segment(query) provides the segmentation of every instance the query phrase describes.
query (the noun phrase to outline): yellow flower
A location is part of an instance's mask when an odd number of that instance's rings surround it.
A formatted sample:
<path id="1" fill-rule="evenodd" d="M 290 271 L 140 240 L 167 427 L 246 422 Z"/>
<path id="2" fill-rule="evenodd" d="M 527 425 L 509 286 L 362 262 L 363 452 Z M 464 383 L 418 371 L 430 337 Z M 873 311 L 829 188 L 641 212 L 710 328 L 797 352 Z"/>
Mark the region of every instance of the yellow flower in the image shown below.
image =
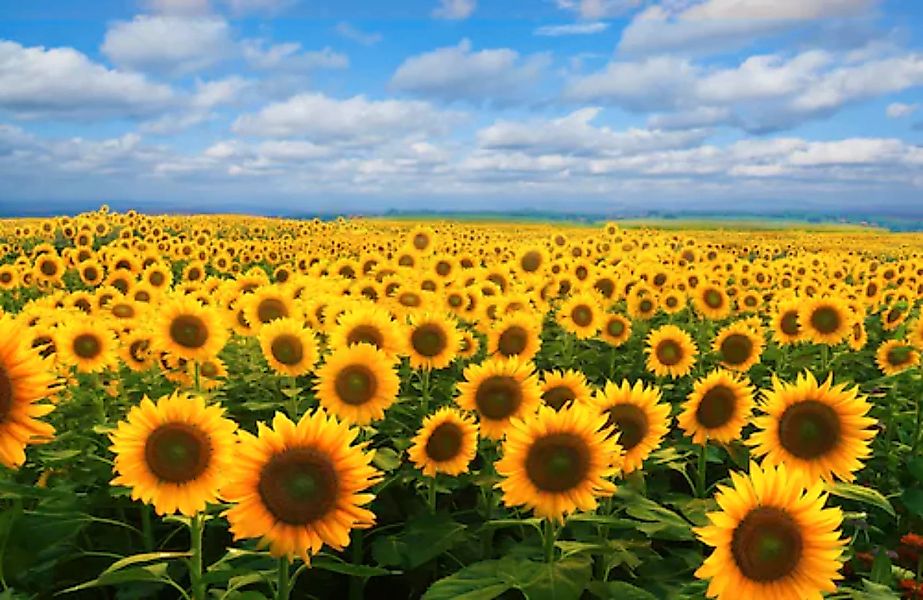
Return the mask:
<path id="1" fill-rule="evenodd" d="M 657 387 L 644 385 L 640 380 L 631 385 L 626 379 L 619 385 L 609 381 L 596 395 L 594 401 L 597 410 L 606 417 L 605 426 L 618 435 L 619 444 L 624 450 L 622 471 L 627 474 L 640 469 L 644 460 L 659 446 L 669 430 L 670 418 L 670 404 L 661 402 L 661 391 Z"/>
<path id="2" fill-rule="evenodd" d="M 413 439 L 408 454 L 414 465 L 422 470 L 425 475 L 432 477 L 439 473 L 454 476 L 467 472 L 469 463 L 473 460 L 477 450 L 478 430 L 476 423 L 468 416 L 452 408 L 444 407 L 425 419 L 421 428 Z"/>

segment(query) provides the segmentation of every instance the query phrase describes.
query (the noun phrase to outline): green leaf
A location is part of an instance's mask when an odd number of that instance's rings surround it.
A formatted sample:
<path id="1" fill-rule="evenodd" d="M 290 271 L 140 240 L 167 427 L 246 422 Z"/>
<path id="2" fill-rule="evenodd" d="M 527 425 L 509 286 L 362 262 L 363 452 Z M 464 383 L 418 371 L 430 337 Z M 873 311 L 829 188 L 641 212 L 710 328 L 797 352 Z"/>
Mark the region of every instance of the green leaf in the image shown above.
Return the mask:
<path id="1" fill-rule="evenodd" d="M 619 489 L 619 495 L 625 499 L 626 505 L 626 511 L 628 515 L 643 522 L 636 525 L 636 528 L 653 538 L 677 541 L 684 541 L 694 539 L 693 533 L 690 524 L 674 512 L 644 497 L 631 493 L 626 492 L 624 487 Z"/>
<path id="2" fill-rule="evenodd" d="M 919 482 L 923 483 L 923 457 L 917 457 L 912 460 L 908 462 L 907 467 L 909 473 Z"/>
<path id="3" fill-rule="evenodd" d="M 143 563 L 183 558 L 191 556 L 191 552 L 153 552 L 149 553 L 138 554 L 126 557 L 115 562 L 103 571 L 103 575 L 117 571 L 127 567 Z"/>
<path id="4" fill-rule="evenodd" d="M 552 563 L 532 563 L 536 573 L 530 581 L 521 583 L 517 586 L 529 600 L 576 600 L 580 598 L 587 586 L 592 576 L 590 556 L 576 556 L 568 558 L 560 559 Z"/>
<path id="5" fill-rule="evenodd" d="M 395 566 L 407 570 L 412 570 L 434 559 L 460 542 L 465 538 L 466 526 L 453 520 L 450 515 L 443 513 L 427 514 L 409 521 L 402 532 L 396 535 L 379 537 L 372 543 L 372 555 L 381 566 Z"/>
<path id="6" fill-rule="evenodd" d="M 842 482 L 831 483 L 826 485 L 826 491 L 835 496 L 855 501 L 880 508 L 892 516 L 896 516 L 893 506 L 890 503 L 881 493 L 874 489 L 854 484 Z"/>
<path id="7" fill-rule="evenodd" d="M 638 587 L 623 581 L 611 581 L 607 582 L 593 582 L 589 587 L 590 592 L 600 598 L 607 600 L 617 598 L 620 600 L 657 600 L 656 596 Z"/>
<path id="8" fill-rule="evenodd" d="M 884 548 L 880 548 L 874 559 L 871 570 L 871 577 L 873 582 L 876 583 L 889 586 L 892 578 L 891 568 L 892 566 L 891 561 Z"/>
<path id="9" fill-rule="evenodd" d="M 863 587 L 862 591 L 850 588 L 844 588 L 841 590 L 848 594 L 852 600 L 894 600 L 895 594 L 890 587 L 879 584 L 863 579 L 862 581 Z"/>
<path id="10" fill-rule="evenodd" d="M 383 471 L 392 471 L 398 468 L 401 463 L 400 455 L 392 449 L 388 448 L 380 448 L 375 450 L 375 454 L 372 463 Z"/>
<path id="11" fill-rule="evenodd" d="M 345 562 L 337 557 L 326 555 L 316 556 L 312 561 L 310 565 L 312 569 L 319 569 L 351 576 L 365 578 L 386 575 L 399 574 L 399 571 L 390 571 L 384 568 L 367 565 L 358 565 Z"/>
<path id="12" fill-rule="evenodd" d="M 430 587 L 422 596 L 422 600 L 492 600 L 509 590 L 511 586 L 499 576 L 498 571 L 501 560 L 490 560 L 475 563 L 464 568 L 449 576 L 436 581 Z"/>
<path id="13" fill-rule="evenodd" d="M 126 583 L 143 582 L 163 582 L 167 576 L 167 563 L 163 562 L 143 567 L 137 567 L 124 569 L 117 571 L 103 574 L 95 579 L 64 590 L 57 594 L 64 594 L 80 590 Z"/>
<path id="14" fill-rule="evenodd" d="M 923 517 L 923 489 L 919 488 L 908 488 L 903 493 L 901 497 L 901 501 L 908 510 L 919 517 Z"/>

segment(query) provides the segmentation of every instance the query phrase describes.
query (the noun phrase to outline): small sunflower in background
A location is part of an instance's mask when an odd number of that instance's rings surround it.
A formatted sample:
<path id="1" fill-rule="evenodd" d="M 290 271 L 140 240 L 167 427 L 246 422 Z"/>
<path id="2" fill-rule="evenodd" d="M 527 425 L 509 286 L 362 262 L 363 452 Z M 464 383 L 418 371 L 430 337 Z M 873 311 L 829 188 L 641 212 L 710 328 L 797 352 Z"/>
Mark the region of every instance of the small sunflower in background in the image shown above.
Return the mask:
<path id="1" fill-rule="evenodd" d="M 594 397 L 595 410 L 605 416 L 605 426 L 611 435 L 618 434 L 618 441 L 624 452 L 622 472 L 627 474 L 641 468 L 643 462 L 660 444 L 669 431 L 670 421 L 670 405 L 661 401 L 662 395 L 661 390 L 654 386 L 646 386 L 642 381 L 637 381 L 632 385 L 626 379 L 619 384 L 608 382 Z"/>
<path id="2" fill-rule="evenodd" d="M 460 394 L 454 399 L 458 406 L 466 410 L 478 412 L 480 432 L 486 437 L 493 439 L 500 439 L 508 427 L 510 419 L 531 414 L 541 402 L 541 391 L 532 363 L 522 363 L 517 359 L 490 358 L 480 364 L 467 366 L 463 373 L 464 381 L 457 383 Z"/>
<path id="3" fill-rule="evenodd" d="M 228 468 L 237 459 L 235 431 L 238 425 L 224 416 L 224 409 L 217 405 L 207 405 L 202 397 L 175 392 L 154 402 L 146 397 L 130 410 L 125 420 L 119 422 L 110 437 L 115 455 L 113 484 L 131 488 L 131 498 L 152 505 L 158 514 L 165 515 L 178 512 L 188 517 L 204 510 L 207 504 L 217 502 L 219 486 Z"/>
<path id="4" fill-rule="evenodd" d="M 748 371 L 751 367 L 759 362 L 764 344 L 762 335 L 757 334 L 746 323 L 738 322 L 726 326 L 719 331 L 713 343 L 713 349 L 719 356 L 721 365 L 728 369 L 743 372 Z"/>
<path id="5" fill-rule="evenodd" d="M 645 351 L 648 355 L 646 364 L 649 371 L 658 376 L 675 378 L 683 376 L 691 371 L 696 359 L 697 349 L 690 335 L 675 325 L 664 325 L 649 334 Z"/>
<path id="6" fill-rule="evenodd" d="M 715 498 L 722 510 L 706 514 L 710 524 L 694 530 L 701 541 L 714 549 L 694 574 L 701 579 L 710 580 L 706 596 L 720 600 L 762 600 L 789 599 L 820 600 L 825 592 L 834 592 L 840 576 L 842 548 L 847 544 L 839 532 L 843 517 L 840 508 L 824 506 L 828 497 L 820 483 L 814 482 L 805 488 L 799 473 L 783 464 L 776 466 L 751 464 L 749 475 L 731 472 L 733 487 L 721 486 Z"/>
<path id="7" fill-rule="evenodd" d="M 442 316 L 434 314 L 413 315 L 406 330 L 406 345 L 411 368 L 429 370 L 446 368 L 457 355 L 461 337 L 454 321 Z"/>
<path id="8" fill-rule="evenodd" d="M 215 309 L 211 307 L 207 307 L 190 298 L 176 296 L 162 303 L 156 311 L 158 316 L 152 334 L 152 345 L 157 349 L 191 361 L 201 361 L 216 356 L 224 346 L 228 338 L 228 333 Z"/>
<path id="9" fill-rule="evenodd" d="M 810 372 L 805 372 L 791 385 L 773 377 L 773 389 L 764 391 L 760 408 L 765 415 L 752 419 L 758 430 L 746 441 L 756 456 L 762 456 L 769 465 L 785 463 L 793 473 L 803 473 L 808 481 L 841 479 L 845 481 L 853 481 L 864 460 L 871 454 L 870 444 L 875 435 L 875 419 L 867 416 L 871 407 L 864 396 L 860 396 L 858 386 L 847 389 L 844 384 L 833 385 L 832 375 L 821 385 Z"/>
<path id="10" fill-rule="evenodd" d="M 333 349 L 360 343 L 371 344 L 386 354 L 393 362 L 406 353 L 406 343 L 401 325 L 395 321 L 387 311 L 377 307 L 370 306 L 351 310 L 341 315 L 337 323 L 330 331 L 329 344 Z"/>
<path id="11" fill-rule="evenodd" d="M 835 345 L 843 341 L 849 335 L 850 313 L 846 305 L 841 301 L 835 298 L 814 298 L 802 303 L 798 315 L 799 326 L 808 340 L 818 344 Z"/>
<path id="12" fill-rule="evenodd" d="M 255 290 L 251 297 L 247 298 L 244 304 L 245 316 L 248 323 L 258 330 L 264 325 L 277 319 L 286 318 L 300 318 L 300 314 L 294 301 L 280 286 L 272 285 L 266 285 Z"/>
<path id="13" fill-rule="evenodd" d="M 694 292 L 693 301 L 696 310 L 705 317 L 712 320 L 720 320 L 730 315 L 731 309 L 731 302 L 726 291 L 717 285 L 708 283 L 697 287 Z"/>
<path id="14" fill-rule="evenodd" d="M 135 329 L 122 335 L 120 341 L 119 355 L 125 365 L 131 370 L 137 372 L 144 372 L 151 368 L 155 362 L 155 356 L 151 349 L 151 333 L 147 330 L 142 328 L 140 329 Z"/>
<path id="15" fill-rule="evenodd" d="M 687 435 L 691 436 L 694 443 L 704 445 L 709 439 L 724 444 L 728 444 L 740 438 L 742 429 L 749 421 L 754 403 L 753 388 L 743 376 L 729 371 L 717 370 L 696 381 L 683 407 L 683 411 L 677 418 L 678 424 Z"/>
<path id="16" fill-rule="evenodd" d="M 196 368 L 198 365 L 198 389 L 205 391 L 214 390 L 223 386 L 228 375 L 228 371 L 223 361 L 219 357 L 215 357 L 204 360 L 202 363 L 187 363 L 186 367 L 188 380 L 195 384 Z"/>
<path id="17" fill-rule="evenodd" d="M 799 321 L 799 313 L 801 302 L 795 299 L 780 302 L 773 314 L 771 322 L 772 327 L 773 337 L 778 344 L 783 345 L 791 344 L 800 341 L 804 338 L 804 332 Z"/>
<path id="18" fill-rule="evenodd" d="M 475 456 L 477 449 L 478 427 L 471 417 L 449 407 L 444 407 L 424 419 L 422 426 L 413 439 L 408 454 L 410 459 L 426 476 L 433 477 L 438 473 L 455 476 L 468 472 L 468 466 Z"/>
<path id="19" fill-rule="evenodd" d="M 619 347 L 630 339 L 632 330 L 631 321 L 619 314 L 608 314 L 603 319 L 601 328 L 600 337 L 609 344 L 615 347 Z"/>
<path id="20" fill-rule="evenodd" d="M 566 516 L 577 511 L 591 511 L 597 508 L 597 498 L 610 496 L 617 490 L 611 479 L 620 473 L 622 454 L 617 438 L 604 428 L 605 417 L 580 405 L 573 405 L 557 412 L 546 405 L 524 419 L 512 419 L 501 449 L 502 457 L 496 464 L 497 473 L 502 477 L 499 486 L 503 493 L 503 502 L 508 506 L 524 506 L 534 512 L 536 516 L 561 523 Z"/>
<path id="21" fill-rule="evenodd" d="M 469 359 L 476 356 L 480 348 L 480 343 L 474 332 L 466 330 L 462 331 L 459 346 L 458 356 L 465 359 Z"/>
<path id="22" fill-rule="evenodd" d="M 911 345 L 908 342 L 900 340 L 888 340 L 881 344 L 876 353 L 876 362 L 880 370 L 886 375 L 895 375 L 920 364 L 920 353 Z"/>
<path id="23" fill-rule="evenodd" d="M 73 319 L 63 325 L 58 327 L 55 333 L 55 346 L 58 358 L 61 363 L 74 367 L 80 373 L 97 373 L 117 366 L 116 343 L 115 334 L 102 322 L 93 323 L 82 320 Z"/>
<path id="24" fill-rule="evenodd" d="M 542 392 L 541 398 L 544 404 L 554 409 L 559 410 L 572 404 L 590 405 L 592 401 L 592 391 L 583 373 L 572 369 L 564 371 L 549 371 L 542 374 L 541 388 Z"/>
<path id="25" fill-rule="evenodd" d="M 270 367 L 278 374 L 293 377 L 305 374 L 313 369 L 319 358 L 319 354 L 314 332 L 303 326 L 302 322 L 289 318 L 283 318 L 272 321 L 261 328 L 258 337 L 262 352 Z"/>
<path id="26" fill-rule="evenodd" d="M 320 410 L 303 416 L 296 424 L 280 413 L 275 414 L 271 428 L 261 425 L 257 437 L 245 431 L 238 432 L 239 446 L 236 458 L 227 470 L 220 492 L 223 499 L 234 505 L 222 514 L 227 518 L 234 539 L 260 538 L 263 545 L 269 544 L 271 555 L 290 559 L 299 555 L 306 563 L 326 545 L 339 551 L 350 544 L 350 530 L 369 528 L 375 523 L 375 515 L 365 507 L 374 499 L 374 495 L 365 491 L 381 480 L 381 475 L 371 464 L 374 453 L 366 450 L 367 443 L 354 444 L 359 431 Z"/>
<path id="27" fill-rule="evenodd" d="M 318 399 L 323 408 L 348 423 L 363 425 L 383 418 L 385 411 L 396 400 L 400 385 L 400 380 L 392 362 L 382 351 L 369 344 L 362 343 L 337 349 L 316 372 L 318 380 L 315 388 Z"/>
<path id="28" fill-rule="evenodd" d="M 557 320 L 564 330 L 573 334 L 579 339 L 587 339 L 593 337 L 598 332 L 604 312 L 597 297 L 589 292 L 582 292 L 571 296 L 561 304 L 557 312 Z"/>
<path id="29" fill-rule="evenodd" d="M 531 361 L 541 348 L 541 322 L 539 318 L 527 311 L 519 311 L 507 315 L 492 325 L 488 333 L 488 354 L 507 358 L 515 357 L 522 361 Z"/>

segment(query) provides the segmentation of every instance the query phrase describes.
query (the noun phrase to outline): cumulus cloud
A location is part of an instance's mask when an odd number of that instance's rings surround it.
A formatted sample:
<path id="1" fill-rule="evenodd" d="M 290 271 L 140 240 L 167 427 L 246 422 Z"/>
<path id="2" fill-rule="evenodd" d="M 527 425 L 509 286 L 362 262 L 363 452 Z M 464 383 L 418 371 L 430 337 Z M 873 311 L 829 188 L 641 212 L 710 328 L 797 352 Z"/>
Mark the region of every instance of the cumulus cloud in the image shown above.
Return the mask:
<path id="1" fill-rule="evenodd" d="M 919 109 L 921 105 L 916 103 L 911 104 L 896 102 L 889 104 L 886 108 L 886 115 L 890 118 L 897 119 L 906 117 L 911 115 Z"/>
<path id="2" fill-rule="evenodd" d="M 160 112 L 174 104 L 177 100 L 175 92 L 168 86 L 150 81 L 142 75 L 108 68 L 92 61 L 85 55 L 71 48 L 25 47 L 12 41 L 0 41 L 0 108 L 22 118 L 80 119 L 134 117 Z"/>
<path id="3" fill-rule="evenodd" d="M 115 64 L 126 68 L 180 75 L 200 71 L 232 56 L 236 52 L 229 25 L 224 19 L 209 16 L 195 17 L 137 15 L 132 21 L 116 22 L 107 30 L 101 50 Z"/>
<path id="4" fill-rule="evenodd" d="M 458 118 L 458 114 L 439 111 L 426 102 L 401 100 L 371 100 L 362 95 L 342 100 L 335 99 L 318 93 L 304 93 L 292 97 L 284 101 L 270 104 L 256 113 L 243 115 L 237 118 L 233 125 L 233 131 L 245 135 L 267 137 L 302 137 L 321 142 L 366 143 L 394 137 L 402 137 L 431 133 L 445 133 Z"/>
<path id="5" fill-rule="evenodd" d="M 433 17 L 452 20 L 458 20 L 467 19 L 475 11 L 477 4 L 477 0 L 439 0 L 439 4 L 433 11 Z"/>
<path id="6" fill-rule="evenodd" d="M 556 0 L 556 3 L 559 8 L 576 12 L 584 19 L 596 19 L 621 16 L 643 4 L 644 0 Z"/>
<path id="7" fill-rule="evenodd" d="M 573 35 L 590 35 L 600 33 L 607 30 L 609 26 L 607 22 L 593 21 L 591 22 L 566 24 L 560 25 L 548 25 L 537 28 L 534 32 L 536 36 L 553 37 L 557 37 Z"/>
<path id="8" fill-rule="evenodd" d="M 365 32 L 347 22 L 341 22 L 336 25 L 335 30 L 340 36 L 365 46 L 371 46 L 380 42 L 383 38 L 382 34 L 375 32 Z"/>
<path id="9" fill-rule="evenodd" d="M 398 68 L 391 79 L 391 85 L 395 89 L 447 101 L 464 100 L 475 102 L 497 101 L 502 102 L 531 96 L 550 59 L 545 55 L 520 56 L 518 52 L 507 48 L 489 49 L 474 51 L 469 40 L 464 39 L 456 46 L 447 47 L 407 58 Z"/>
<path id="10" fill-rule="evenodd" d="M 300 43 L 294 42 L 271 44 L 261 39 L 248 39 L 241 42 L 242 56 L 254 68 L 265 70 L 297 70 L 301 71 L 319 69 L 343 69 L 349 67 L 349 59 L 345 54 L 339 53 L 328 47 L 318 51 L 304 51 Z"/>

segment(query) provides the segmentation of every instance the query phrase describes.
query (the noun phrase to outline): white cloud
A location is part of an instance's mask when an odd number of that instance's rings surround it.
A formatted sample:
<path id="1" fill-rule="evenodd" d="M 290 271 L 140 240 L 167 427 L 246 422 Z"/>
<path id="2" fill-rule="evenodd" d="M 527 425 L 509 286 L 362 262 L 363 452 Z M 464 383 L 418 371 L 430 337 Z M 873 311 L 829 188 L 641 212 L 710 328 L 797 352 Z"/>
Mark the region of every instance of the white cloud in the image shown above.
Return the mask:
<path id="1" fill-rule="evenodd" d="M 639 53 L 658 53 L 699 48 L 713 48 L 728 44 L 751 43 L 758 36 L 775 33 L 821 19 L 856 16 L 876 4 L 880 0 L 706 0 L 699 3 L 678 2 L 653 5 L 636 15 L 623 31 L 619 46 L 620 51 Z"/>
<path id="2" fill-rule="evenodd" d="M 724 124 L 734 124 L 735 118 L 729 107 L 719 107 L 701 106 L 692 109 L 670 113 L 654 115 L 647 120 L 648 127 L 655 129 L 689 129 L 714 126 Z"/>
<path id="3" fill-rule="evenodd" d="M 131 22 L 116 22 L 107 30 L 101 51 L 117 65 L 133 69 L 174 74 L 186 74 L 200 71 L 232 56 L 235 51 L 228 22 L 216 17 L 190 17 L 137 15 Z"/>
<path id="4" fill-rule="evenodd" d="M 172 15 L 202 15 L 208 13 L 210 8 L 209 0 L 147 0 L 143 3 L 149 10 L 156 13 Z"/>
<path id="5" fill-rule="evenodd" d="M 335 29 L 340 36 L 365 46 L 371 46 L 380 42 L 383 38 L 382 34 L 375 32 L 365 32 L 346 22 L 339 22 Z"/>
<path id="6" fill-rule="evenodd" d="M 607 30 L 609 26 L 607 22 L 593 21 L 591 22 L 566 24 L 560 25 L 548 25 L 537 28 L 533 33 L 538 36 L 555 37 L 574 35 L 590 35 L 600 33 Z"/>
<path id="7" fill-rule="evenodd" d="M 207 81 L 197 80 L 193 92 L 182 98 L 182 106 L 180 110 L 165 114 L 156 119 L 144 122 L 138 127 L 142 133 L 163 134 L 173 134 L 214 118 L 214 109 L 220 106 L 237 104 L 245 93 L 253 88 L 255 82 L 235 75 L 223 79 Z"/>
<path id="8" fill-rule="evenodd" d="M 150 81 L 142 75 L 107 68 L 91 61 L 87 56 L 71 48 L 24 47 L 14 42 L 0 40 L 0 109 L 8 111 L 21 118 L 114 118 L 142 116 L 160 112 L 174 104 L 177 96 L 170 87 Z"/>
<path id="9" fill-rule="evenodd" d="M 679 98 L 688 93 L 694 87 L 700 71 L 686 59 L 667 56 L 647 57 L 639 62 L 625 61 L 612 61 L 601 71 L 577 78 L 570 83 L 565 93 L 568 98 L 579 101 L 607 101 L 634 110 L 642 111 L 670 109 L 676 107 Z"/>
<path id="10" fill-rule="evenodd" d="M 300 43 L 294 42 L 275 44 L 269 44 L 263 39 L 246 39 L 240 44 L 244 58 L 254 68 L 266 70 L 300 70 L 329 69 L 341 69 L 349 67 L 349 60 L 347 56 L 336 52 L 328 46 L 318 51 L 303 51 Z"/>
<path id="11" fill-rule="evenodd" d="M 506 48 L 472 51 L 470 40 L 464 39 L 456 46 L 447 47 L 407 58 L 397 69 L 391 80 L 391 85 L 396 89 L 449 101 L 457 100 L 482 101 L 506 101 L 530 96 L 536 83 L 549 63 L 548 57 L 544 55 L 521 56 L 516 51 Z"/>
<path id="12" fill-rule="evenodd" d="M 460 20 L 467 19 L 475 11 L 477 4 L 477 0 L 439 0 L 439 4 L 433 11 L 433 16 L 439 18 L 453 20 Z"/>
<path id="13" fill-rule="evenodd" d="M 911 115 L 919 109 L 921 105 L 917 103 L 911 104 L 897 102 L 889 104 L 886 108 L 886 115 L 890 118 L 903 118 Z"/>
<path id="14" fill-rule="evenodd" d="M 342 101 L 317 93 L 306 93 L 292 97 L 285 101 L 271 104 L 254 114 L 246 114 L 237 118 L 232 127 L 235 132 L 245 135 L 265 137 L 305 137 L 317 142 L 367 143 L 394 137 L 405 137 L 429 133 L 445 133 L 458 118 L 457 114 L 438 111 L 427 103 L 419 101 L 393 100 L 370 100 L 360 95 Z"/>
<path id="15" fill-rule="evenodd" d="M 596 19 L 610 17 L 618 17 L 631 10 L 636 8 L 642 4 L 643 0 L 580 0 L 578 7 L 580 15 L 584 18 L 589 19 Z"/>

